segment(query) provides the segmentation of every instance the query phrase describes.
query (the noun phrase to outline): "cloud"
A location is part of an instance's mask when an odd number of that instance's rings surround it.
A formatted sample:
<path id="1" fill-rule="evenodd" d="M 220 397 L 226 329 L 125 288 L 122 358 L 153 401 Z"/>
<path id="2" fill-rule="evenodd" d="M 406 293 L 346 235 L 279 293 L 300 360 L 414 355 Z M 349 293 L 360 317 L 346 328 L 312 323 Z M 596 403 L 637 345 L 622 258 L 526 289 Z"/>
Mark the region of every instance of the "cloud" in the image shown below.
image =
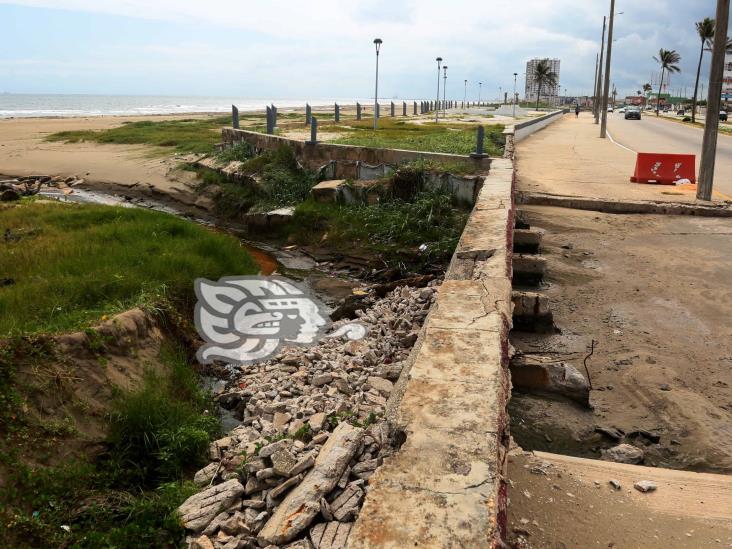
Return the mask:
<path id="1" fill-rule="evenodd" d="M 137 75 L 176 74 L 183 80 L 187 70 L 209 79 L 210 92 L 232 93 L 230 88 L 246 85 L 249 93 L 274 92 L 279 88 L 301 88 L 300 94 L 332 94 L 334 89 L 353 96 L 370 87 L 373 67 L 373 37 L 384 39 L 381 59 L 385 93 L 411 96 L 431 93 L 434 58 L 440 54 L 449 64 L 451 77 L 485 82 L 484 89 L 513 86 L 513 72 L 523 74 L 526 60 L 536 56 L 557 57 L 562 60 L 561 85 L 573 93 L 590 93 L 603 18 L 608 8 L 607 0 L 495 0 L 491 2 L 427 0 L 213 0 L 194 0 L 0 0 L 0 17 L 4 5 L 62 10 L 87 16 L 112 16 L 181 27 L 183 35 L 161 39 L 154 34 L 136 38 L 119 51 L 104 50 L 104 44 L 87 44 L 88 58 L 79 59 L 79 70 L 109 62 L 119 63 L 124 52 L 145 56 L 139 67 L 121 62 L 127 72 Z M 693 81 L 698 50 L 692 22 L 714 13 L 714 0 L 645 0 L 639 3 L 618 2 L 618 10 L 626 13 L 617 17 L 613 59 L 613 78 L 620 90 L 634 90 L 656 69 L 651 57 L 662 47 L 681 51 L 684 73 L 676 78 L 677 83 Z M 28 55 L 11 43 L 3 57 L 25 59 Z M 58 53 L 50 45 L 47 52 L 37 54 L 50 67 Z M 72 69 L 64 59 L 64 72 Z M 231 69 L 239 64 L 241 75 Z"/>

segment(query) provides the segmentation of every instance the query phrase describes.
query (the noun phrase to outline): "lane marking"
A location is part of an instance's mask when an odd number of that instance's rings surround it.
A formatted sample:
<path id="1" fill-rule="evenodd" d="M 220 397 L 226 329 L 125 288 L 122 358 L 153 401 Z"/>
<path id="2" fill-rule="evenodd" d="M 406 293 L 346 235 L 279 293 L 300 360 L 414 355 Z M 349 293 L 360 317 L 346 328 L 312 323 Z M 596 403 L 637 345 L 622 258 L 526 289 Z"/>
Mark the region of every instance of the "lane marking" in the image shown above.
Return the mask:
<path id="1" fill-rule="evenodd" d="M 638 153 L 637 152 L 637 151 L 631 149 L 615 141 L 612 136 L 608 129 L 606 130 L 607 135 L 611 142 L 616 145 L 634 154 Z"/>

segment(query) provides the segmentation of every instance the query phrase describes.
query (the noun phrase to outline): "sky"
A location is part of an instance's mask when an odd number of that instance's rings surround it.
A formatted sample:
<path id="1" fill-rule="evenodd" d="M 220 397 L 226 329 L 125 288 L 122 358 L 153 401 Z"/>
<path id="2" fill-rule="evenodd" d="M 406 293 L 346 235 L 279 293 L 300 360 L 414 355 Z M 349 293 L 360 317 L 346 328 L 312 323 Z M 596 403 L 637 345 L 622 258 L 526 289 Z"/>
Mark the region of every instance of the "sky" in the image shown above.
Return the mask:
<path id="1" fill-rule="evenodd" d="M 380 60 L 380 97 L 429 98 L 436 92 L 436 56 L 442 56 L 448 66 L 448 95 L 462 99 L 464 79 L 469 81 L 468 96 L 477 99 L 478 82 L 483 82 L 483 99 L 513 89 L 513 73 L 518 73 L 518 89 L 522 91 L 526 60 L 535 57 L 561 58 L 560 84 L 571 96 L 591 94 L 604 14 L 609 12 L 609 0 L 205 0 L 0 0 L 0 93 L 58 93 L 235 96 L 254 98 L 373 98 L 375 59 L 373 38 L 383 38 Z M 615 33 L 612 78 L 621 95 L 633 94 L 659 70 L 652 57 L 662 48 L 676 50 L 682 55 L 681 74 L 672 78 L 671 89 L 693 87 L 700 46 L 693 22 L 715 14 L 716 0 L 617 0 Z M 706 55 L 703 72 L 706 76 L 710 55 Z"/>

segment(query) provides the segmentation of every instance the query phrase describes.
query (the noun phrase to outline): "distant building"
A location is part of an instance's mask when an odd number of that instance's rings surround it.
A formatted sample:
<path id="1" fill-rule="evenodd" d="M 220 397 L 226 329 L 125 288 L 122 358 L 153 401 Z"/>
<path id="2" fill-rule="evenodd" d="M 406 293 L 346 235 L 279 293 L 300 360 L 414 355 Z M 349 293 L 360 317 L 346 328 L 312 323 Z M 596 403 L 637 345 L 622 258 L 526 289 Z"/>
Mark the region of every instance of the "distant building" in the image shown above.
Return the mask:
<path id="1" fill-rule="evenodd" d="M 732 54 L 727 53 L 725 57 L 725 63 L 723 79 L 722 92 L 722 98 L 723 102 L 732 102 Z"/>
<path id="2" fill-rule="evenodd" d="M 645 97 L 641 95 L 636 95 L 634 96 L 626 96 L 625 101 L 626 104 L 629 105 L 637 106 L 641 106 L 645 105 L 646 101 Z"/>
<path id="3" fill-rule="evenodd" d="M 527 101 L 537 101 L 538 85 L 534 79 L 534 70 L 538 63 L 544 60 L 548 61 L 553 71 L 557 77 L 555 86 L 542 86 L 541 93 L 541 100 L 553 104 L 558 103 L 560 87 L 560 59 L 536 58 L 527 62 L 526 69 L 526 80 L 525 97 Z"/>

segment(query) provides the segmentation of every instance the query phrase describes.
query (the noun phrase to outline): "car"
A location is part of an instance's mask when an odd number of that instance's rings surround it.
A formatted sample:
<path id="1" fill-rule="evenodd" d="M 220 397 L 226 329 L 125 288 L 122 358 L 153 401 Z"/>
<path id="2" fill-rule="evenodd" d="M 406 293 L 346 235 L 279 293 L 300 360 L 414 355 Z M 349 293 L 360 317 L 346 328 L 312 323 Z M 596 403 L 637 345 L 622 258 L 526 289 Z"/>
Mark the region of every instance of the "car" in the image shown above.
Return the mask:
<path id="1" fill-rule="evenodd" d="M 627 107 L 622 107 L 617 111 L 620 113 L 625 113 L 627 109 L 625 108 Z"/>
<path id="2" fill-rule="evenodd" d="M 614 112 L 614 108 L 613 106 L 609 106 L 607 110 L 607 112 L 611 112 L 610 113 Z"/>
<path id="3" fill-rule="evenodd" d="M 728 119 L 728 113 L 725 111 L 721 111 L 720 114 L 720 121 L 727 121 Z"/>
<path id="4" fill-rule="evenodd" d="M 641 120 L 641 110 L 639 107 L 631 106 L 626 109 L 625 115 L 625 119 L 628 120 L 630 119 Z"/>

